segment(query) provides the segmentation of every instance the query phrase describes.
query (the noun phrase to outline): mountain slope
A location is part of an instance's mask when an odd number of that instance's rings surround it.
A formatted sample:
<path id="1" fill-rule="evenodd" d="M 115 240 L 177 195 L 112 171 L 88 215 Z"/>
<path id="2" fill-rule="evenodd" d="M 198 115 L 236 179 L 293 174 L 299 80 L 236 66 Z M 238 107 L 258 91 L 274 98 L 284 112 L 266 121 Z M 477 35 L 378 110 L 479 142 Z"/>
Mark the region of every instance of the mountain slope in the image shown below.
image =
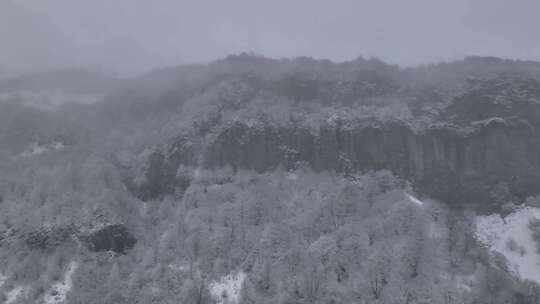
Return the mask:
<path id="1" fill-rule="evenodd" d="M 94 87 L 93 76 L 85 77 L 74 89 L 95 88 L 107 95 L 94 104 L 65 106 L 44 110 L 17 99 L 0 103 L 0 178 L 0 296 L 3 301 L 29 303 L 421 303 L 539 303 L 540 287 L 511 269 L 514 260 L 496 254 L 478 236 L 476 213 L 509 213 L 539 189 L 540 143 L 535 135 L 539 125 L 540 68 L 534 63 L 475 57 L 452 63 L 405 69 L 373 59 L 338 63 L 307 58 L 277 60 L 238 54 L 206 65 L 194 65 L 159 70 L 139 78 L 122 80 L 120 85 L 105 81 Z M 39 88 L 70 88 L 70 77 L 46 78 Z"/>

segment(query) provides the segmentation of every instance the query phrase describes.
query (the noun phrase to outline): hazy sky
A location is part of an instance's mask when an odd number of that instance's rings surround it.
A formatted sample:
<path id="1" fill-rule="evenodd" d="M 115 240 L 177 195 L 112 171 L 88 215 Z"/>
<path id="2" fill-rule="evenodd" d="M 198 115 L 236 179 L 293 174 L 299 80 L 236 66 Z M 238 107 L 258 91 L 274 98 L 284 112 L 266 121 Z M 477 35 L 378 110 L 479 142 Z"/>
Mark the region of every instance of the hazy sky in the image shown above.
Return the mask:
<path id="1" fill-rule="evenodd" d="M 123 73 L 139 73 L 153 67 L 190 62 L 205 62 L 243 51 L 250 51 L 272 57 L 291 57 L 304 55 L 335 60 L 353 59 L 359 56 L 375 56 L 390 62 L 408 65 L 459 58 L 471 54 L 540 60 L 540 35 L 539 0 L 276 0 L 191 0 L 0 0 L 0 71 L 25 71 L 74 65 L 95 66 Z"/>

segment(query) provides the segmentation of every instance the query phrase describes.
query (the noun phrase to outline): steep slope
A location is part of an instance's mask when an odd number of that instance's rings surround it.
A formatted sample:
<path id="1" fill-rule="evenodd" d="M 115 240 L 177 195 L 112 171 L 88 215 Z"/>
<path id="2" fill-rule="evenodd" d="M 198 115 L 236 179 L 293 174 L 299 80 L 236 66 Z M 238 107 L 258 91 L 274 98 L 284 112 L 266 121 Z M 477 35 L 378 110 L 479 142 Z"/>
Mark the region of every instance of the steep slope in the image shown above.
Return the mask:
<path id="1" fill-rule="evenodd" d="M 417 189 L 455 206 L 470 206 L 478 210 L 495 209 L 504 202 L 536 194 L 540 184 L 540 138 L 536 136 L 540 123 L 540 70 L 518 62 L 470 58 L 453 66 L 431 67 L 431 74 L 445 75 L 444 81 L 424 80 L 420 70 L 413 72 L 386 66 L 374 68 L 375 63 L 366 61 L 338 64 L 300 59 L 294 63 L 259 59 L 234 58 L 228 61 L 215 63 L 197 74 L 211 80 L 187 87 L 179 81 L 175 89 L 161 95 L 168 98 L 153 100 L 169 110 L 162 121 L 183 121 L 183 126 L 157 151 L 148 159 L 147 175 L 141 189 L 135 190 L 145 200 L 174 192 L 177 169 L 182 165 L 216 168 L 230 166 L 236 169 L 251 169 L 260 172 L 281 167 L 292 169 L 305 162 L 317 171 L 332 170 L 347 174 L 372 170 L 388 169 L 405 179 L 412 181 Z M 145 107 L 155 112 L 154 108 L 137 102 L 140 114 Z"/>
<path id="2" fill-rule="evenodd" d="M 503 218 L 496 214 L 488 216 L 480 216 L 476 219 L 477 223 L 476 235 L 479 240 L 495 253 L 502 254 L 508 262 L 508 266 L 514 274 L 525 280 L 530 280 L 540 284 L 540 254 L 538 254 L 538 246 L 533 237 L 533 233 L 529 226 L 531 222 L 540 219 L 540 210 L 536 208 L 527 207 L 516 210 Z"/>
<path id="3" fill-rule="evenodd" d="M 471 58 L 454 63 L 405 70 L 373 59 L 339 63 L 306 58 L 277 60 L 241 55 L 208 64 L 162 70 L 128 82 L 128 86 L 95 104 L 45 111 L 17 102 L 0 103 L 0 231 L 0 301 L 67 303 L 276 303 L 478 303 L 490 299 L 492 303 L 538 303 L 540 289 L 536 283 L 521 280 L 475 236 L 475 211 L 498 212 L 502 205 L 536 193 L 539 186 L 538 94 L 540 75 L 533 64 L 491 59 Z"/>
<path id="4" fill-rule="evenodd" d="M 242 123 L 233 124 L 221 133 L 210 143 L 205 155 L 205 164 L 209 167 L 231 166 L 235 168 L 252 169 L 259 171 L 271 170 L 281 165 L 287 168 L 294 168 L 297 162 L 307 162 L 316 170 L 333 170 L 346 173 L 371 170 L 388 169 L 405 178 L 414 182 L 421 190 L 447 202 L 486 203 L 492 199 L 490 192 L 502 183 L 508 185 L 512 194 L 522 198 L 535 193 L 540 185 L 540 164 L 538 156 L 540 152 L 540 139 L 535 136 L 536 130 L 525 123 L 508 123 L 502 119 L 485 122 L 464 131 L 452 126 L 440 126 L 418 131 L 403 123 L 398 122 L 382 124 L 377 123 L 349 127 L 347 120 L 336 125 L 324 124 L 315 134 L 305 127 L 279 127 L 262 124 L 256 127 L 250 127 Z"/>

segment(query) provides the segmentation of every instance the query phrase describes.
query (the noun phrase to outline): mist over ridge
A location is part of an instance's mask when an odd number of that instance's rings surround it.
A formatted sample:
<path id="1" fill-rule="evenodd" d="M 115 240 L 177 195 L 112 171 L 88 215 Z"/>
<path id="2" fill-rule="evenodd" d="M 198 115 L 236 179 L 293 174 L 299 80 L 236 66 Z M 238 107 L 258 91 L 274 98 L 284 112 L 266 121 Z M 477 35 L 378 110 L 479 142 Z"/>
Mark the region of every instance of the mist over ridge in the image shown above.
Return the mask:
<path id="1" fill-rule="evenodd" d="M 540 304 L 540 43 L 537 37 L 539 1 L 473 0 L 338 0 L 275 0 L 190 1 L 186 0 L 0 0 L 0 303 L 11 304 L 351 304 Z"/>

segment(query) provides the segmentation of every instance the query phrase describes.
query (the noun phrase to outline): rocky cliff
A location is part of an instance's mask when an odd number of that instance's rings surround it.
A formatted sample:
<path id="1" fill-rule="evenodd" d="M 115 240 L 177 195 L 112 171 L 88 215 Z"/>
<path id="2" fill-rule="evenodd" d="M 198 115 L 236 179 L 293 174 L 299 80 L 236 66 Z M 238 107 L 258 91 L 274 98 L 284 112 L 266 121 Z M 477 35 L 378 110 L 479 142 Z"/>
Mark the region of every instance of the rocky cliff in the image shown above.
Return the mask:
<path id="1" fill-rule="evenodd" d="M 493 192 L 499 187 L 508 187 L 511 195 L 522 197 L 536 193 L 540 183 L 540 138 L 536 135 L 538 130 L 523 122 L 508 122 L 502 119 L 492 119 L 467 130 L 459 129 L 452 126 L 440 126 L 418 131 L 403 123 L 394 123 L 347 128 L 338 124 L 322 126 L 317 135 L 304 128 L 277 128 L 270 126 L 251 128 L 243 124 L 235 124 L 221 133 L 207 149 L 204 159 L 206 167 L 219 167 L 229 165 L 237 169 L 251 169 L 261 172 L 282 166 L 286 169 L 294 169 L 298 162 L 306 162 L 315 170 L 333 170 L 344 173 L 364 172 L 370 170 L 388 169 L 410 181 L 427 194 L 448 202 L 483 203 L 498 199 Z"/>
<path id="2" fill-rule="evenodd" d="M 375 117 L 362 119 L 333 117 L 318 123 L 315 128 L 306 122 L 275 123 L 267 120 L 244 121 L 240 120 L 220 122 L 220 126 L 207 133 L 205 139 L 182 138 L 171 145 L 169 150 L 150 156 L 146 182 L 143 186 L 143 198 L 147 199 L 174 192 L 175 184 L 189 185 L 189 180 L 178 180 L 177 169 L 181 164 L 211 168 L 230 166 L 234 169 L 247 169 L 261 172 L 281 167 L 287 170 L 293 169 L 305 162 L 315 171 L 332 170 L 346 175 L 371 170 L 388 169 L 411 182 L 422 192 L 455 206 L 462 205 L 474 206 L 478 209 L 491 209 L 508 200 L 520 200 L 530 195 L 536 195 L 540 186 L 540 138 L 538 134 L 540 123 L 540 86 L 536 80 L 516 78 L 496 77 L 485 80 L 469 80 L 472 84 L 469 89 L 455 97 L 427 124 L 421 125 L 417 122 L 426 117 L 419 116 L 406 120 L 394 119 L 382 120 Z"/>

